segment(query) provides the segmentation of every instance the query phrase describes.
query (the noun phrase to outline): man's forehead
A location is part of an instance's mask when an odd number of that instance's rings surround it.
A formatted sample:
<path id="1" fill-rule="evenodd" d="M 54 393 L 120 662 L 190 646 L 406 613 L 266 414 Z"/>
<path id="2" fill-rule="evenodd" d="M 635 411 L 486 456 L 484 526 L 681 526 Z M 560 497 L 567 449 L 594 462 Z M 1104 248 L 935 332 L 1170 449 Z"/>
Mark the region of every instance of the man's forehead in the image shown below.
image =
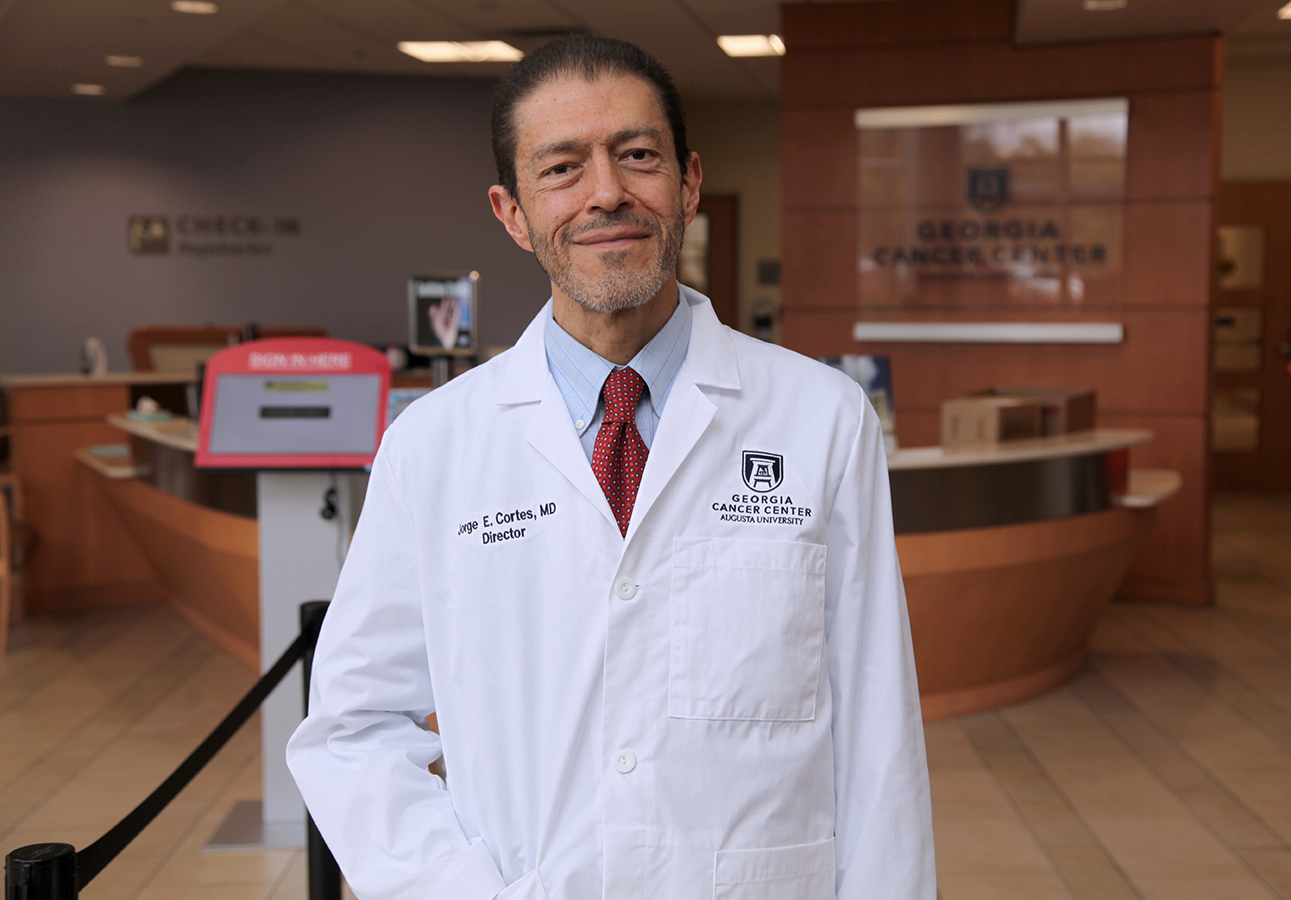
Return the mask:
<path id="1" fill-rule="evenodd" d="M 630 109 L 628 104 L 614 104 L 613 111 L 621 114 L 622 120 L 614 126 L 613 131 L 644 130 L 653 127 L 657 130 L 662 129 L 664 138 L 670 140 L 671 136 L 667 118 L 656 89 L 647 81 L 635 75 L 606 73 L 590 78 L 577 74 L 563 74 L 552 78 L 535 87 L 517 106 L 515 122 L 521 142 L 534 137 L 536 132 L 550 131 L 545 126 L 556 124 L 549 118 L 553 107 L 564 107 L 591 99 L 590 95 L 607 92 L 617 97 L 634 94 L 650 98 L 645 108 Z M 577 120 L 574 110 L 567 110 L 565 116 Z M 629 117 L 641 120 L 629 122 Z"/>

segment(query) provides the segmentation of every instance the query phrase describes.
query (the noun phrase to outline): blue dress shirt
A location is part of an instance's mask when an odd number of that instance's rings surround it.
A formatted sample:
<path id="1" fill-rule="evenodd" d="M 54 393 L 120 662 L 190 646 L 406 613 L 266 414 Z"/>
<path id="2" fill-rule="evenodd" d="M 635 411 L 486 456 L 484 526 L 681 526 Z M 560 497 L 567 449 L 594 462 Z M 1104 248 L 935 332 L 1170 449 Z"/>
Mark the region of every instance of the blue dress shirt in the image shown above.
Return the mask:
<path id="1" fill-rule="evenodd" d="M 590 462 L 604 412 L 604 403 L 601 393 L 605 380 L 618 366 L 600 356 L 574 339 L 549 315 L 545 328 L 544 339 L 549 369 L 566 403 L 575 429 Z M 679 297 L 677 308 L 663 327 L 628 364 L 644 379 L 647 389 L 636 409 L 636 424 L 647 449 L 651 446 L 668 394 L 687 352 L 692 318 L 690 307 L 684 297 Z"/>

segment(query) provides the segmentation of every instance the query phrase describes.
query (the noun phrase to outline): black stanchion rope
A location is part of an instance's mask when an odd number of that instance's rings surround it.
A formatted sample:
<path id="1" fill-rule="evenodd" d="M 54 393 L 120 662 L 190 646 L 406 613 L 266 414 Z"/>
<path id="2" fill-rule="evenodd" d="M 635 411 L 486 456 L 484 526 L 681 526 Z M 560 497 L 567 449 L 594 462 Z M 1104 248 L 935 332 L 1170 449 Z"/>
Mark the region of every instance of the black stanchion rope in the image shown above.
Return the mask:
<path id="1" fill-rule="evenodd" d="M 175 798 L 251 716 L 302 655 L 308 643 L 317 633 L 315 628 L 312 636 L 302 632 L 225 718 L 158 788 L 108 832 L 78 853 L 79 887 L 87 885 Z"/>

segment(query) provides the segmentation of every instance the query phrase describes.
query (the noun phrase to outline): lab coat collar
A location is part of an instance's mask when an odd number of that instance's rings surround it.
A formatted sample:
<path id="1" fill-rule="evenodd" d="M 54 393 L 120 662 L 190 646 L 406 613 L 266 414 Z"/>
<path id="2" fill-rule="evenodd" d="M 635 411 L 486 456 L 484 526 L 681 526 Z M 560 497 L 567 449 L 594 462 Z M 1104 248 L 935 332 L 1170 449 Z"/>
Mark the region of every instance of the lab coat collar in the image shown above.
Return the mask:
<path id="1" fill-rule="evenodd" d="M 741 385 L 733 341 L 730 334 L 718 320 L 709 299 L 695 290 L 679 284 L 682 300 L 689 303 L 692 309 L 692 324 L 690 341 L 686 359 L 683 364 L 683 372 L 688 374 L 696 385 L 731 390 L 739 390 Z"/>
<path id="2" fill-rule="evenodd" d="M 732 390 L 741 388 L 733 341 L 718 320 L 707 297 L 684 285 L 679 285 L 681 300 L 690 304 L 692 311 L 692 323 L 689 347 L 682 369 L 696 385 Z M 550 379 L 544 340 L 545 323 L 551 312 L 552 302 L 550 298 L 537 316 L 532 320 L 509 355 L 505 371 L 502 376 L 497 402 L 505 406 L 540 401 L 544 394 L 544 382 Z"/>
<path id="3" fill-rule="evenodd" d="M 681 285 L 681 300 L 690 303 L 693 317 L 688 353 L 671 391 L 645 467 L 626 540 L 630 543 L 638 527 L 712 420 L 717 408 L 702 387 L 739 391 L 740 382 L 733 341 L 718 320 L 706 296 Z M 615 519 L 570 422 L 566 405 L 548 367 L 543 334 L 551 300 L 529 325 L 507 358 L 498 393 L 498 405 L 542 404 L 526 432 L 526 439 L 581 492 L 614 525 Z"/>

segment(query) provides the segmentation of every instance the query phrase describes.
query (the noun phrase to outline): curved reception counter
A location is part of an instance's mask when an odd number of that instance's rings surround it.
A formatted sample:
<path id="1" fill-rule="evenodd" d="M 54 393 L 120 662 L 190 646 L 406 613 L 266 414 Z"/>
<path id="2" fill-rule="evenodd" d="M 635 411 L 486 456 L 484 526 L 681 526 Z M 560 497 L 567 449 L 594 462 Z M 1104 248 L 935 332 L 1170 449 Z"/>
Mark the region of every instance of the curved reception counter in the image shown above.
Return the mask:
<path id="1" fill-rule="evenodd" d="M 1083 666 L 1093 625 L 1115 595 L 1153 521 L 1157 504 L 1178 490 L 1179 478 L 1176 472 L 1128 469 L 1129 447 L 1152 439 L 1149 431 L 1101 430 L 1031 441 L 953 450 L 931 447 L 899 451 L 888 457 L 897 545 L 907 596 L 924 718 L 930 720 L 988 710 L 1036 696 L 1070 681 Z"/>
<path id="2" fill-rule="evenodd" d="M 169 603 L 201 634 L 234 658 L 254 669 L 259 669 L 259 558 L 255 473 L 195 469 L 196 425 L 185 417 L 158 421 L 138 421 L 123 415 L 111 415 L 107 421 L 130 437 L 130 452 L 114 458 L 89 448 L 79 451 L 76 458 L 102 475 L 106 494 L 154 572 Z"/>
<path id="3" fill-rule="evenodd" d="M 1178 490 L 1176 473 L 1128 469 L 1129 447 L 1152 439 L 1147 431 L 1103 430 L 1083 434 L 954 451 L 933 447 L 898 451 L 888 457 L 898 549 L 906 591 L 925 720 L 937 719 L 995 708 L 1045 693 L 1074 677 L 1086 660 L 1090 632 L 1118 589 L 1155 517 L 1155 505 Z M 115 460 L 81 450 L 79 459 L 99 473 L 110 500 L 151 565 L 170 603 L 213 643 L 252 668 L 259 664 L 259 595 L 255 473 L 194 469 L 195 427 L 187 418 L 145 423 L 115 414 L 108 421 L 129 436 L 131 453 Z"/>

